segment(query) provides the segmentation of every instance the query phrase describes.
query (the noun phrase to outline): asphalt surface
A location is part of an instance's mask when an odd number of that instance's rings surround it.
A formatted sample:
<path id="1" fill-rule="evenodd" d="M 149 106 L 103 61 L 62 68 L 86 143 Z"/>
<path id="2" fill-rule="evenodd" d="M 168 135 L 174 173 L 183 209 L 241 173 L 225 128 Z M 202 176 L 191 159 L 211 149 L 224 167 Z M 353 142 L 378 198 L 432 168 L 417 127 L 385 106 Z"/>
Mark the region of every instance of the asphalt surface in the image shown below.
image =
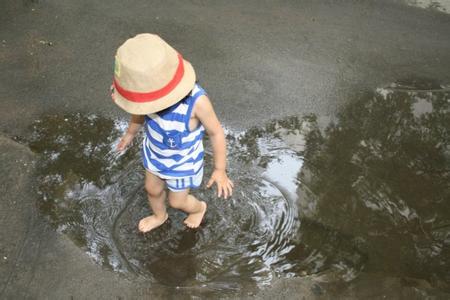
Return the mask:
<path id="1" fill-rule="evenodd" d="M 89 257 L 68 239 L 52 230 L 40 217 L 36 208 L 32 173 L 37 157 L 24 146 L 11 140 L 15 136 L 27 137 L 30 123 L 45 114 L 72 112 L 91 113 L 113 117 L 127 117 L 109 99 L 115 49 L 126 39 L 140 32 L 158 33 L 184 55 L 195 67 L 201 84 L 206 88 L 225 127 L 235 130 L 244 130 L 252 126 L 261 126 L 271 119 L 313 113 L 322 116 L 334 116 L 347 101 L 359 93 L 407 78 L 426 78 L 450 84 L 450 15 L 433 10 L 410 7 L 398 1 L 183 1 L 71 1 L 67 0 L 19 1 L 5 0 L 0 3 L 0 128 L 1 168 L 4 179 L 0 187 L 0 298 L 51 299 L 70 298 L 102 298 L 177 297 L 173 290 L 155 286 L 150 287 L 140 279 L 117 274 L 93 264 Z M 314 281 L 302 279 L 280 280 L 256 297 L 271 298 L 324 298 L 340 295 L 347 298 L 393 296 L 420 296 L 416 289 L 405 287 L 398 279 L 363 277 L 357 286 L 332 287 L 333 296 L 317 289 Z M 178 292 L 178 297 L 190 298 L 189 292 Z M 371 283 L 385 288 L 373 289 Z"/>

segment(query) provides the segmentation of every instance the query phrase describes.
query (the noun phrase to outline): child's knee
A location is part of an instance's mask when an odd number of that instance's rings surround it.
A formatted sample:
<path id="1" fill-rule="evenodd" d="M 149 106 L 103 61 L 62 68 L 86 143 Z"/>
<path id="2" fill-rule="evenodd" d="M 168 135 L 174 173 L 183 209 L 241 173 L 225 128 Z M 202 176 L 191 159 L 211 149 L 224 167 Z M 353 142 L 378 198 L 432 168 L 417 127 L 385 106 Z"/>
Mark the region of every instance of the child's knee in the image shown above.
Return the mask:
<path id="1" fill-rule="evenodd" d="M 157 198 L 162 196 L 164 192 L 164 187 L 162 186 L 152 185 L 148 183 L 145 184 L 145 189 L 147 193 L 150 197 Z"/>

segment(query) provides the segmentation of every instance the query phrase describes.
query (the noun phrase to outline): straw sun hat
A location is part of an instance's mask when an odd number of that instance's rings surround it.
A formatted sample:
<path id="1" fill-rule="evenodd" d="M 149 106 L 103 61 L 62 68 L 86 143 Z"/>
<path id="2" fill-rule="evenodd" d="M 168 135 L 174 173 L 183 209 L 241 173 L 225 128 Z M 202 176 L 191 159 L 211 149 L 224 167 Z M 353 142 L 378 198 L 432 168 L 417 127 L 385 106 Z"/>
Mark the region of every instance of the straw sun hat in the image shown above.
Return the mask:
<path id="1" fill-rule="evenodd" d="M 118 48 L 115 61 L 114 78 L 113 85 L 114 89 L 113 94 L 114 100 L 117 105 L 129 113 L 134 114 L 143 115 L 153 113 L 164 109 L 176 103 L 182 99 L 193 89 L 196 79 L 195 72 L 192 66 L 188 61 L 184 60 L 180 54 L 162 39 L 158 36 L 153 34 L 143 33 L 129 39 Z"/>

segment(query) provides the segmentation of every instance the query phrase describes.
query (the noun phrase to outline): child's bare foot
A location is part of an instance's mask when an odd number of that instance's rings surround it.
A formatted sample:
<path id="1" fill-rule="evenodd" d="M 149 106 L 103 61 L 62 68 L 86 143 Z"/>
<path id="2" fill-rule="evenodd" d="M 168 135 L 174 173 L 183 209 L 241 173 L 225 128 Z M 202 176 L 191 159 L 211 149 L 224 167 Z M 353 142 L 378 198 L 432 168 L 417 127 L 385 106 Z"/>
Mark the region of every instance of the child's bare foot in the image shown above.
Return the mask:
<path id="1" fill-rule="evenodd" d="M 152 215 L 144 218 L 140 220 L 138 227 L 141 232 L 145 233 L 150 231 L 162 225 L 168 218 L 167 212 L 164 218 L 160 218 L 155 215 Z"/>
<path id="2" fill-rule="evenodd" d="M 188 214 L 190 215 L 184 220 L 184 224 L 190 228 L 195 228 L 199 227 L 200 224 L 207 209 L 207 205 L 204 201 L 200 201 L 201 205 L 202 205 L 202 209 L 200 212 Z"/>

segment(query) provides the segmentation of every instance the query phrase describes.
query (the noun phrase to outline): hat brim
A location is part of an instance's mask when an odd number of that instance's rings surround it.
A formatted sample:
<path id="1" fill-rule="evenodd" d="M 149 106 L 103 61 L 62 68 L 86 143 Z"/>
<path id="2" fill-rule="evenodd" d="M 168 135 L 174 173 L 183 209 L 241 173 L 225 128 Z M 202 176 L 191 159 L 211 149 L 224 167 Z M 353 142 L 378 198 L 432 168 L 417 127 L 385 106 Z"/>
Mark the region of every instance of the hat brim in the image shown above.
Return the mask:
<path id="1" fill-rule="evenodd" d="M 124 110 L 131 114 L 140 115 L 145 115 L 157 112 L 169 107 L 183 99 L 194 87 L 196 80 L 196 75 L 194 70 L 191 64 L 187 61 L 183 59 L 184 67 L 184 73 L 183 77 L 180 82 L 170 93 L 163 97 L 153 101 L 149 102 L 136 102 L 130 101 L 123 97 L 115 89 L 114 94 L 114 102 L 120 107 Z"/>

